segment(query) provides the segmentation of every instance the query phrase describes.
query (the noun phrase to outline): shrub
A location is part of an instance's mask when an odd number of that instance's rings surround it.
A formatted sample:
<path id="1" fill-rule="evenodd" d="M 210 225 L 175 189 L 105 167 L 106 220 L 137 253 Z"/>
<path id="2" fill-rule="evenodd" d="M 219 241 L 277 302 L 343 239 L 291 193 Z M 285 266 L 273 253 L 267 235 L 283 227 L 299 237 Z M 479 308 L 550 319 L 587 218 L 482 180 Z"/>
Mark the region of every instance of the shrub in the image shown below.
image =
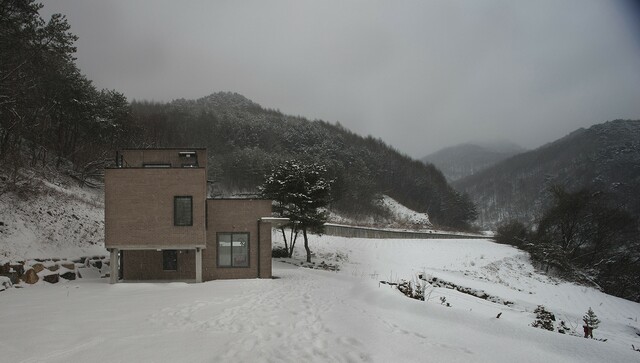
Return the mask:
<path id="1" fill-rule="evenodd" d="M 498 227 L 494 239 L 497 243 L 513 245 L 514 246 L 521 246 L 527 242 L 528 238 L 528 230 L 526 226 L 522 223 L 516 220 L 512 220 L 505 223 Z"/>
<path id="2" fill-rule="evenodd" d="M 288 257 L 288 253 L 286 248 L 282 247 L 274 247 L 272 250 L 272 258 L 286 258 Z"/>

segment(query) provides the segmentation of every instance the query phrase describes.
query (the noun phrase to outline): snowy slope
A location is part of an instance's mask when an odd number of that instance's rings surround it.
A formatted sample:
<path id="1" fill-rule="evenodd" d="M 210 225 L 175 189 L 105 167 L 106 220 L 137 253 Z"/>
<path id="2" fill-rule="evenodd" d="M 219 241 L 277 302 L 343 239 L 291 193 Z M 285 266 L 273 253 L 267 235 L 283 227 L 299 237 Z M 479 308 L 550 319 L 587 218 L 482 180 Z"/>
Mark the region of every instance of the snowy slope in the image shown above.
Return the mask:
<path id="1" fill-rule="evenodd" d="M 29 258 L 74 257 L 106 254 L 104 247 L 104 195 L 102 189 L 81 188 L 72 179 L 56 174 L 47 180 L 39 174 L 30 175 L 32 179 L 27 196 L 12 192 L 4 193 L 0 199 L 0 258 L 19 260 Z"/>
<path id="2" fill-rule="evenodd" d="M 207 361 L 312 362 L 630 362 L 640 360 L 640 354 L 631 350 L 631 344 L 640 345 L 640 336 L 636 335 L 640 305 L 602 294 L 594 290 L 557 282 L 534 272 L 524 255 L 513 248 L 480 240 L 370 240 L 312 236 L 311 246 L 316 253 L 315 262 L 339 263 L 341 269 L 338 273 L 294 266 L 297 260 L 274 259 L 275 279 L 214 281 L 200 284 L 170 283 L 124 283 L 110 286 L 105 280 L 82 279 L 57 285 L 42 285 L 19 289 L 10 289 L 1 293 L 0 361 L 49 362 L 75 362 L 89 359 L 131 362 L 203 362 Z M 427 302 L 407 298 L 391 287 L 379 284 L 379 280 L 405 278 L 422 271 L 468 286 L 480 288 L 516 302 L 511 308 L 444 289 L 432 289 Z M 545 331 L 527 326 L 533 320 L 532 307 L 542 302 L 558 315 L 567 315 L 567 320 L 576 319 L 591 306 L 603 322 L 594 336 L 609 339 L 605 342 Z M 440 305 L 438 296 L 446 296 L 452 307 Z M 503 313 L 500 319 L 494 318 L 499 311 Z"/>
<path id="3" fill-rule="evenodd" d="M 417 212 L 408 208 L 392 198 L 383 194 L 377 202 L 384 210 L 388 211 L 390 218 L 387 220 L 375 219 L 372 217 L 362 218 L 355 220 L 338 214 L 333 211 L 329 211 L 329 215 L 328 222 L 333 223 L 357 226 L 365 226 L 379 228 L 393 228 L 405 230 L 429 230 L 432 226 L 428 214 Z"/>
<path id="4" fill-rule="evenodd" d="M 431 225 L 429 217 L 426 213 L 419 213 L 412 210 L 406 207 L 387 195 L 383 195 L 380 204 L 385 208 L 391 212 L 395 219 L 401 222 L 418 227 L 430 227 Z"/>

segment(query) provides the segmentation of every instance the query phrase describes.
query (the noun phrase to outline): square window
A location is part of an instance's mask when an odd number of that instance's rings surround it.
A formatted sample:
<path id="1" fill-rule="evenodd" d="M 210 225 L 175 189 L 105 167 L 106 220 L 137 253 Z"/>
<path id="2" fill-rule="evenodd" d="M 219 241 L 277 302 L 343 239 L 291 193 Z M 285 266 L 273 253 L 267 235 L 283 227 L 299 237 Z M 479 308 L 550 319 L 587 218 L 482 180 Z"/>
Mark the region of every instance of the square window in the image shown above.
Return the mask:
<path id="1" fill-rule="evenodd" d="M 192 209 L 192 196 L 174 196 L 174 226 L 193 226 Z"/>
<path id="2" fill-rule="evenodd" d="M 163 270 L 166 271 L 176 271 L 177 269 L 177 251 L 175 250 L 163 250 Z"/>
<path id="3" fill-rule="evenodd" d="M 218 267 L 249 267 L 249 233 L 218 233 L 217 237 L 218 241 L 217 245 Z"/>

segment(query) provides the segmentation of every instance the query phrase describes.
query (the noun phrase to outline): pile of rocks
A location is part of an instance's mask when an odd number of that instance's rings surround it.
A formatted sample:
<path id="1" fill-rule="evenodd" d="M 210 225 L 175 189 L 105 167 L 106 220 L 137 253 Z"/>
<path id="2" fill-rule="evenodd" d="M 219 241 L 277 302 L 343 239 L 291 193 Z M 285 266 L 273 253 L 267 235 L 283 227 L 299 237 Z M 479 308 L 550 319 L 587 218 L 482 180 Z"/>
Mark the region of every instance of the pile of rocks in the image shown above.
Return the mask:
<path id="1" fill-rule="evenodd" d="M 5 285 L 12 285 L 15 287 L 22 287 L 22 284 L 32 285 L 42 281 L 53 284 L 63 281 L 70 281 L 78 278 L 82 278 L 81 271 L 96 270 L 100 277 L 105 277 L 109 275 L 103 273 L 103 270 L 108 270 L 109 264 L 109 260 L 104 256 L 95 256 L 91 257 L 83 257 L 71 260 L 58 258 L 42 259 L 34 259 L 14 261 L 0 260 L 0 275 L 9 279 L 10 283 Z"/>

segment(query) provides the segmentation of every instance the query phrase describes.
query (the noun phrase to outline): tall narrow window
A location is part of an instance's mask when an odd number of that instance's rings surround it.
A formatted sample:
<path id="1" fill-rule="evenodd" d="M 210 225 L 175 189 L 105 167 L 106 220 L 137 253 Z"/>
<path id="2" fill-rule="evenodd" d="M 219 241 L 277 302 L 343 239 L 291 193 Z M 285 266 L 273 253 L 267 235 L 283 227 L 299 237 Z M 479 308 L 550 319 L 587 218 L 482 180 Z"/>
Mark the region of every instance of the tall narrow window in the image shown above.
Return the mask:
<path id="1" fill-rule="evenodd" d="M 174 226 L 193 226 L 192 209 L 192 196 L 174 196 Z"/>
<path id="2" fill-rule="evenodd" d="M 217 247 L 218 262 L 218 266 L 223 267 L 249 267 L 249 233 L 218 233 L 217 237 L 218 241 Z"/>
<path id="3" fill-rule="evenodd" d="M 163 250 L 163 270 L 166 271 L 176 271 L 177 269 L 177 251 L 175 250 Z"/>

